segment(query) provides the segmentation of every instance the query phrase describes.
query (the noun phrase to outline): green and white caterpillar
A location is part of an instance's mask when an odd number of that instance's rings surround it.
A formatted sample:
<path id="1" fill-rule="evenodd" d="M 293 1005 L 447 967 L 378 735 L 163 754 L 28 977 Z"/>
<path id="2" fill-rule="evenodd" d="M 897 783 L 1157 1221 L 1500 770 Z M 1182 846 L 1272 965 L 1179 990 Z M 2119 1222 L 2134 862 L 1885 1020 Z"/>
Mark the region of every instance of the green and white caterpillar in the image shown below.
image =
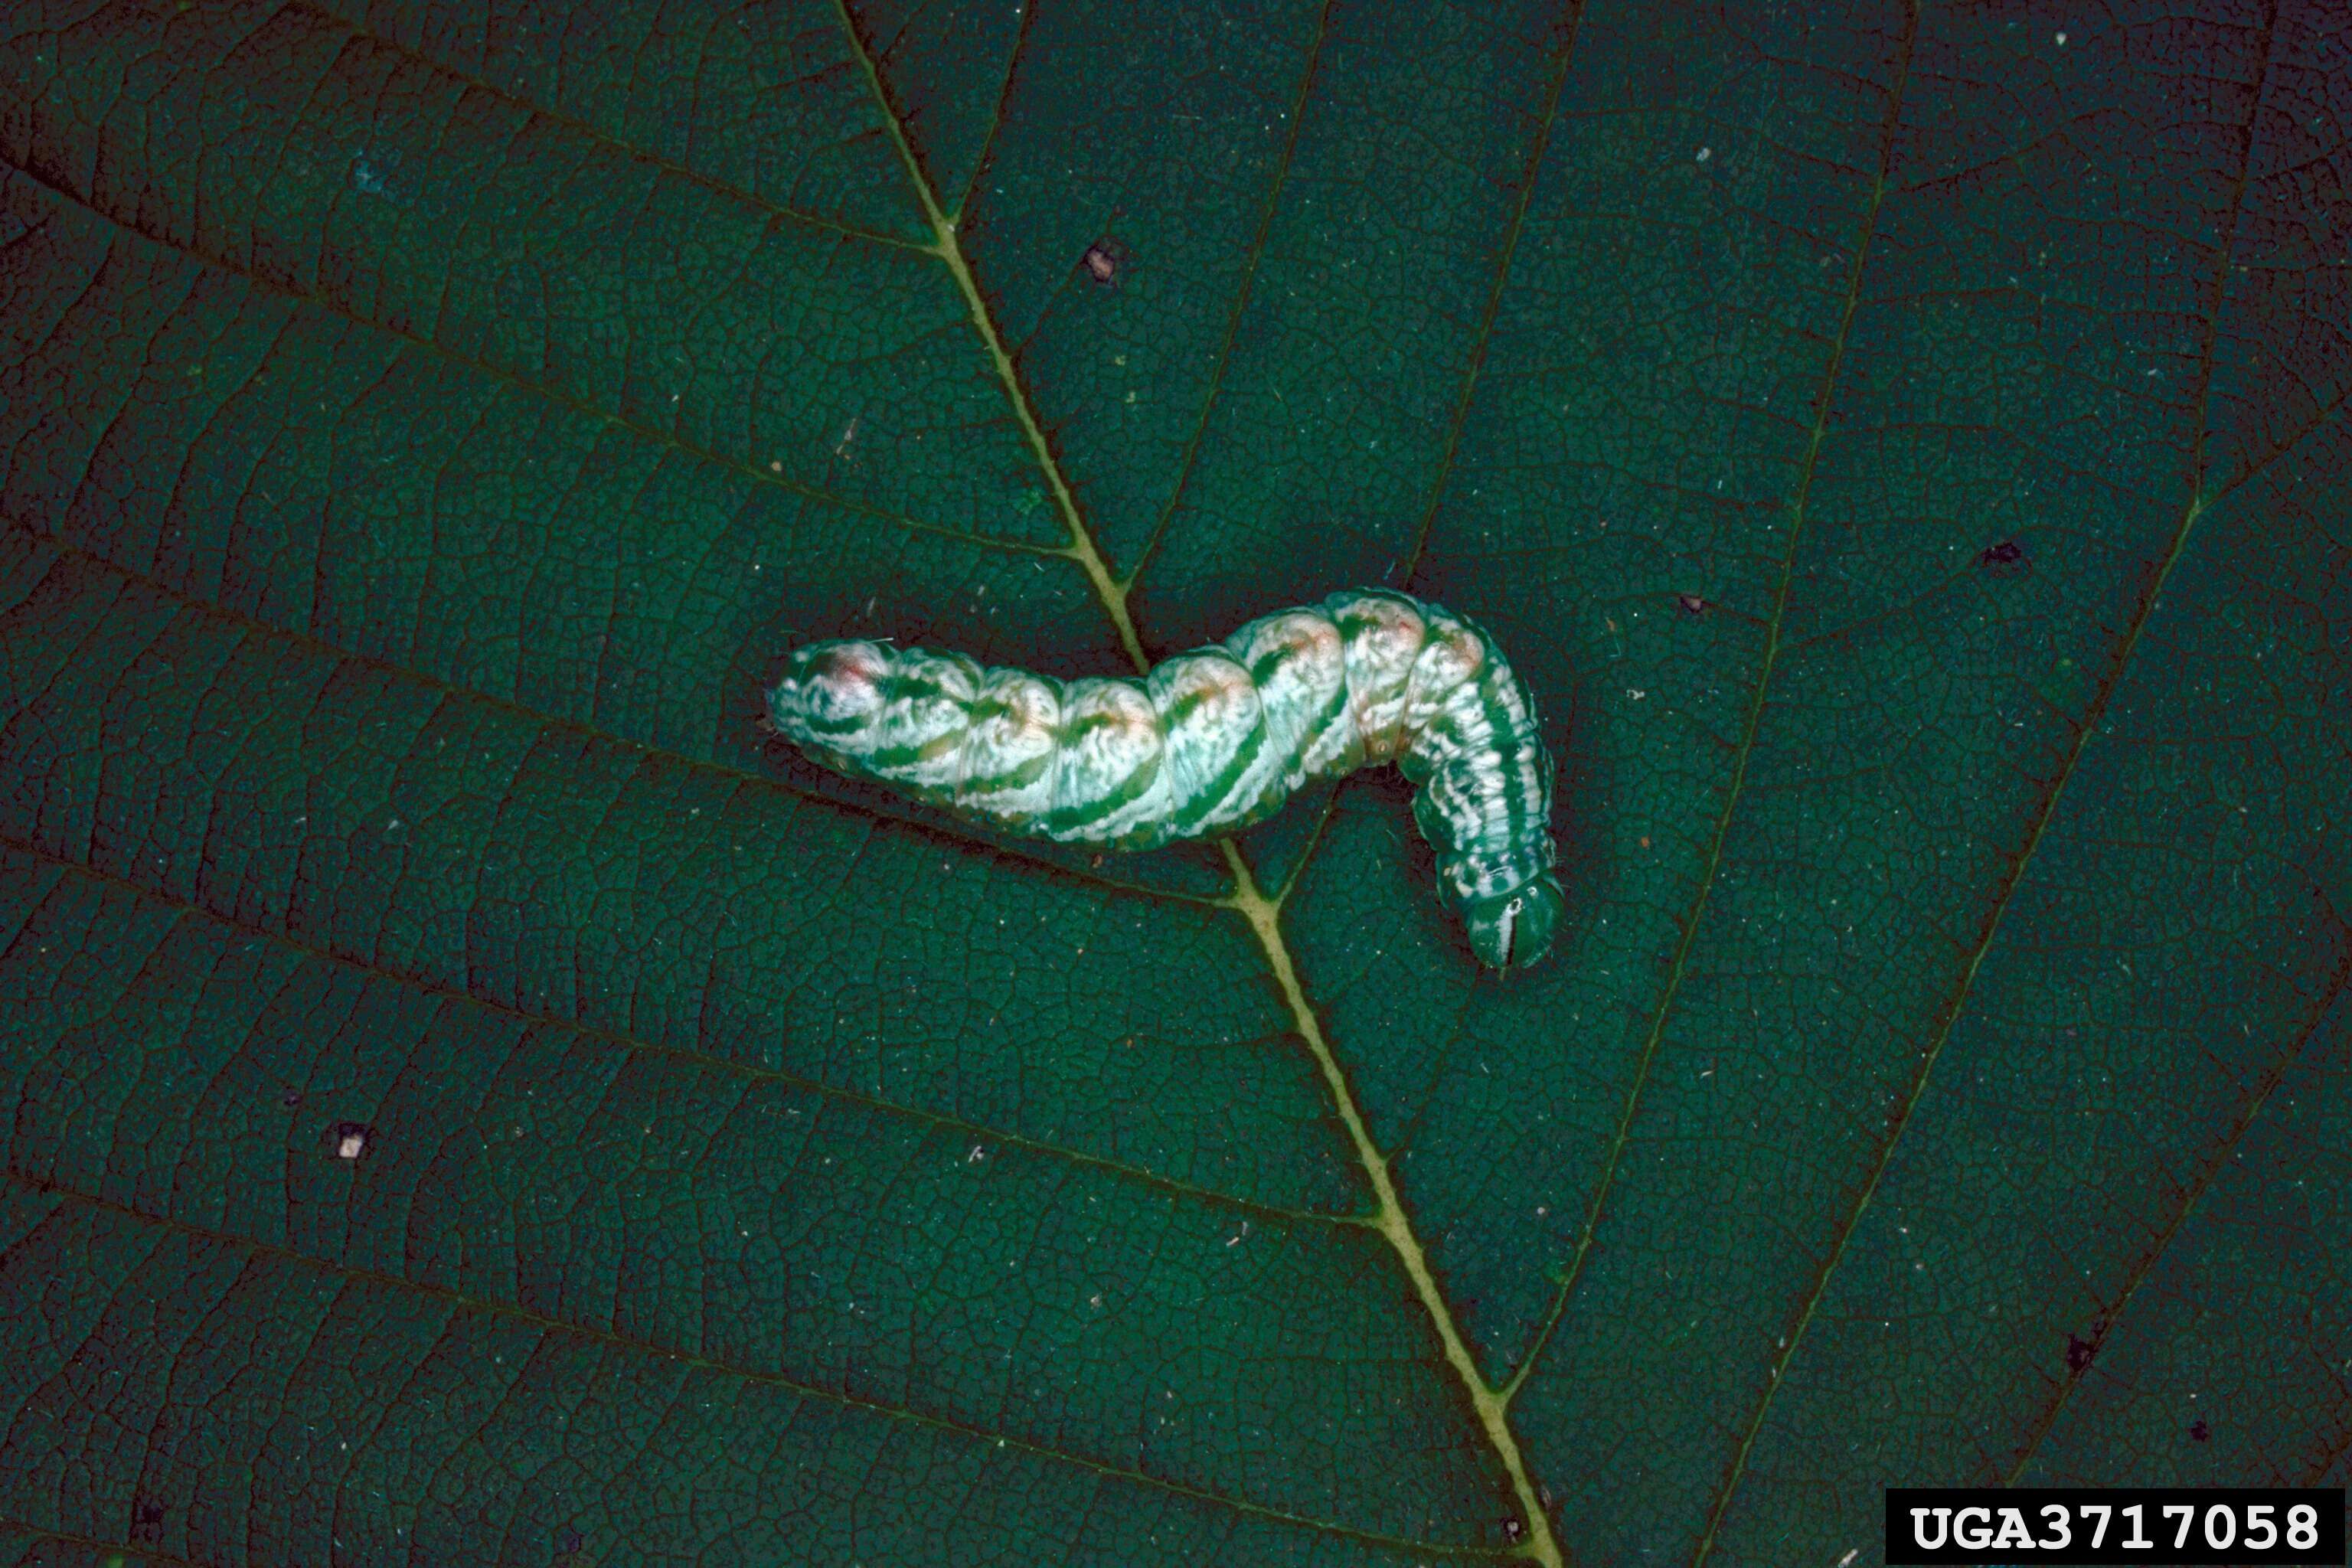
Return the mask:
<path id="1" fill-rule="evenodd" d="M 1528 690 L 1483 628 L 1438 606 L 1391 592 L 1368 589 L 1262 616 L 1217 644 L 1165 659 L 1142 679 L 1055 679 L 949 653 L 860 640 L 822 641 L 795 649 L 766 700 L 776 728 L 818 763 L 1007 831 L 1060 842 L 1135 849 L 1233 832 L 1274 812 L 1302 784 L 1392 761 L 1419 786 L 1413 815 L 1436 853 L 1442 895 L 1460 911 L 1476 957 L 1496 969 L 1528 965 L 1549 950 L 1563 905 L 1549 826 L 1553 770 Z"/>

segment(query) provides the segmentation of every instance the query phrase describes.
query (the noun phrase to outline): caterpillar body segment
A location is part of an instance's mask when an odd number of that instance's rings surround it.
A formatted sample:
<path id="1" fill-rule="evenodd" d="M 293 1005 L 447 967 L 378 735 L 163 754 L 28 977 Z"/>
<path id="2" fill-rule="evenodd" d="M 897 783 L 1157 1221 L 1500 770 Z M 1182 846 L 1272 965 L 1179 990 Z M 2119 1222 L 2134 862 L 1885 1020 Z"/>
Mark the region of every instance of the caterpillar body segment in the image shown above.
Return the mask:
<path id="1" fill-rule="evenodd" d="M 1494 968 L 1525 967 L 1547 952 L 1563 907 L 1549 827 L 1553 772 L 1530 696 L 1490 637 L 1472 621 L 1396 592 L 1367 589 L 1255 619 L 1219 643 L 1168 658 L 1144 677 L 1055 679 L 955 654 L 860 640 L 816 642 L 794 650 L 766 700 L 777 730 L 822 764 L 1015 834 L 1130 850 L 1232 832 L 1270 815 L 1304 785 L 1379 763 L 1395 763 L 1417 785 L 1415 821 L 1436 852 L 1442 896 L 1462 915 L 1474 952 Z"/>

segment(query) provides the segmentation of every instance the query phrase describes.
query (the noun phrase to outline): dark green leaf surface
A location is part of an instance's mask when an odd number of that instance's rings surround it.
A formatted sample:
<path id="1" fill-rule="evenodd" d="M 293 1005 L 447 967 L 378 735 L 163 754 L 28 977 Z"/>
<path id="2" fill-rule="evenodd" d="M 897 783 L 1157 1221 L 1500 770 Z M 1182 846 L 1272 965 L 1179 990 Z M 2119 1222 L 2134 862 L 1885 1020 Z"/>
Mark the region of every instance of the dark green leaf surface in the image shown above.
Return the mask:
<path id="1" fill-rule="evenodd" d="M 2352 1458 L 2352 28 L 2320 0 L 2130 6 L 1188 5 L 31 3 L 0 18 L 0 1559 L 26 1563 L 1874 1563 L 1885 1483 L 2343 1482 Z M 1073 674 L 1169 653 L 1282 604 L 1384 580 L 1484 618 L 1531 680 L 1558 743 L 1568 929 L 1545 967 L 1484 974 L 1437 904 L 1401 780 L 1366 775 L 1218 849 L 1113 859 L 982 837 L 782 755 L 757 729 L 759 684 L 793 640 L 891 635 Z"/>

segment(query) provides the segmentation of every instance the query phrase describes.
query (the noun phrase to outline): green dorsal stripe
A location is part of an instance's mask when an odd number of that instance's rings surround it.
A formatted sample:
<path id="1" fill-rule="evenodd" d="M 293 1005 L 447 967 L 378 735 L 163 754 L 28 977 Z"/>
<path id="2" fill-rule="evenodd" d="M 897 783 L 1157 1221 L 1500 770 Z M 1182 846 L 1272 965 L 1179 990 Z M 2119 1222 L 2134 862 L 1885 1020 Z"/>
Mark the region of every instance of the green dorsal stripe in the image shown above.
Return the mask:
<path id="1" fill-rule="evenodd" d="M 1155 710 L 1164 746 L 1121 779 L 1097 779 L 1067 764 L 1087 733 L 1120 717 L 1098 712 L 1065 723 L 1046 754 L 1025 754 L 989 722 L 1012 710 L 994 699 L 956 702 L 930 671 L 942 656 L 872 642 L 854 644 L 861 668 L 880 658 L 881 710 L 840 720 L 815 716 L 855 705 L 854 690 L 824 690 L 831 643 L 801 649 L 768 698 L 777 730 L 841 771 L 886 772 L 903 793 L 997 826 L 1066 843 L 1144 845 L 1224 831 L 1272 812 L 1294 785 L 1361 763 L 1367 752 L 1334 727 L 1354 724 L 1359 696 L 1370 710 L 1399 712 L 1409 690 L 1423 727 L 1401 718 L 1381 746 L 1422 787 L 1414 815 L 1439 854 L 1441 881 L 1462 904 L 1474 948 L 1487 963 L 1526 963 L 1541 952 L 1513 932 L 1552 931 L 1559 908 L 1549 822 L 1552 774 L 1533 724 L 1533 704 L 1490 638 L 1468 622 L 1400 594 L 1380 590 L 1331 596 L 1319 606 L 1280 616 L 1319 616 L 1340 641 L 1338 660 L 1318 659 L 1295 628 L 1257 620 L 1202 654 L 1234 661 L 1258 693 L 1247 727 L 1202 686 L 1185 688 Z M 1469 689 L 1432 674 L 1451 663 L 1431 643 L 1467 631 L 1487 656 Z M 982 671 L 949 655 L 960 681 L 1035 680 L 1069 700 L 1059 683 L 1007 670 Z M 1194 759 L 1222 758 L 1212 776 L 1185 778 L 1167 764 L 1171 752 Z M 1462 711 L 1487 738 L 1467 748 L 1452 715 Z M 1516 899 L 1540 915 L 1524 925 L 1494 907 Z M 1374 659 L 1354 639 L 1373 635 L 1396 638 Z M 1162 807 L 1152 793 L 1164 778 L 1174 780 Z M 1276 734 L 1290 738 L 1284 756 L 1268 754 Z M 1441 778 L 1432 781 L 1433 751 L 1445 755 Z M 1127 679 L 1124 687 L 1150 700 L 1152 688 Z M 1351 690 L 1349 669 L 1357 668 L 1368 689 Z M 1260 648 L 1244 663 L 1234 650 Z"/>
<path id="2" fill-rule="evenodd" d="M 1050 829 L 1066 830 L 1082 827 L 1102 820 L 1138 799 L 1150 789 L 1160 774 L 1165 752 L 1157 752 L 1118 784 L 1094 799 L 1057 807 L 1046 813 L 1046 825 Z"/>
<path id="3" fill-rule="evenodd" d="M 1255 716 L 1250 731 L 1223 769 L 1212 778 L 1199 784 L 1189 800 L 1179 802 L 1174 815 L 1181 837 L 1223 806 L 1248 773 L 1263 746 L 1266 732 L 1262 711 Z"/>
<path id="4" fill-rule="evenodd" d="M 1292 759 L 1293 766 L 1302 763 L 1307 753 L 1316 749 L 1335 724 L 1349 718 L 1350 695 L 1343 675 L 1312 721 L 1302 733 L 1298 750 Z"/>
<path id="5" fill-rule="evenodd" d="M 1297 658 L 1299 650 L 1290 645 L 1278 643 L 1256 658 L 1248 668 L 1253 680 L 1262 686 L 1270 681 L 1276 673 Z"/>
<path id="6" fill-rule="evenodd" d="M 959 729 L 917 743 L 878 748 L 866 754 L 867 765 L 877 769 L 903 769 L 922 762 L 935 761 L 961 748 L 965 737 L 965 729 Z"/>
<path id="7" fill-rule="evenodd" d="M 957 793 L 967 797 L 1001 795 L 1027 788 L 1043 777 L 1055 760 L 1053 752 L 1040 752 L 1013 768 L 984 775 L 972 775 L 963 781 Z"/>

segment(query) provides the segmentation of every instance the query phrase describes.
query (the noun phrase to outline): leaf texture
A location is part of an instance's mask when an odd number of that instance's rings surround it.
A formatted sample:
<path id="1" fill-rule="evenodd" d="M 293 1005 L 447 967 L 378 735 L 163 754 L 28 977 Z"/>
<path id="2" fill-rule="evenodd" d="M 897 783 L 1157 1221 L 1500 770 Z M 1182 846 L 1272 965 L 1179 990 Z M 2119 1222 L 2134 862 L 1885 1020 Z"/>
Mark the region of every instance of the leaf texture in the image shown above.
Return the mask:
<path id="1" fill-rule="evenodd" d="M 2334 1483 L 2352 1468 L 2352 592 L 2350 27 L 2321 0 L 2123 5 L 1211 5 L 31 0 L 0 20 L 0 1558 L 28 1563 L 1869 1563 L 1884 1484 Z M 895 636 L 1067 674 L 1123 669 L 1339 587 L 1385 581 L 1480 617 L 1550 719 L 1570 919 L 1544 968 L 1483 975 L 1436 902 L 1401 780 L 1362 775 L 1240 839 L 1121 859 L 991 838 L 798 763 L 758 729 L 760 683 L 796 640 Z"/>

